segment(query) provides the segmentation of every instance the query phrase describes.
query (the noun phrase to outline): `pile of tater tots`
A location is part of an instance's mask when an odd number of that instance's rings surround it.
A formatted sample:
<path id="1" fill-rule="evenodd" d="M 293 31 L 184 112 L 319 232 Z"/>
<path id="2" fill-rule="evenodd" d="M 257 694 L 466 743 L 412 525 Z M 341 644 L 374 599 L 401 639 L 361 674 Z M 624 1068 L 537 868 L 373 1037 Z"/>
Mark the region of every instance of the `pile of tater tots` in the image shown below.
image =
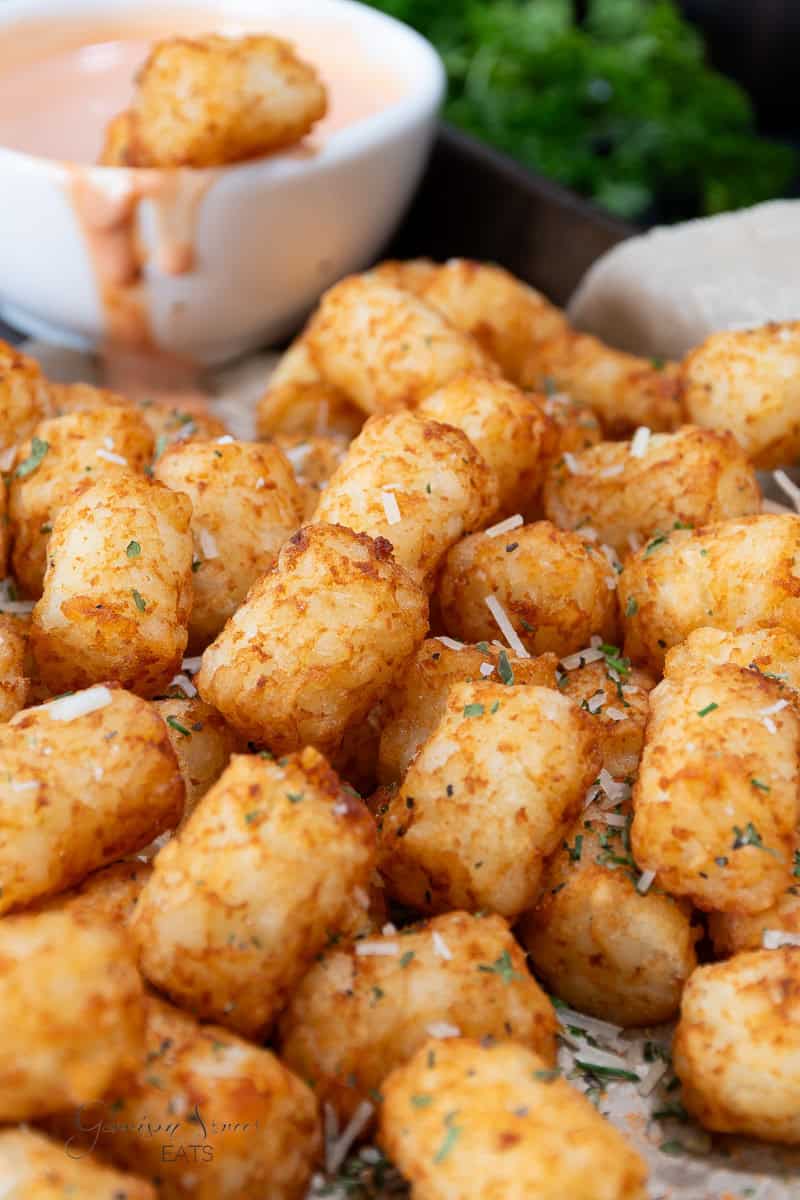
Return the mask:
<path id="1" fill-rule="evenodd" d="M 258 404 L 258 441 L 236 441 L 202 403 L 138 402 L 89 385 L 51 384 L 31 359 L 0 343 L 0 561 L 0 1194 L 18 1200 L 298 1200 L 333 1184 L 354 1151 L 365 1171 L 397 1170 L 417 1200 L 643 1200 L 649 1194 L 641 1141 L 665 1136 L 645 1127 L 624 1136 L 602 1116 L 604 1095 L 622 1082 L 663 1097 L 662 1110 L 709 1130 L 800 1146 L 800 491 L 785 470 L 800 460 L 800 322 L 714 335 L 679 364 L 635 359 L 572 329 L 561 311 L 501 269 L 462 260 L 442 264 L 388 263 L 334 285 L 279 364 Z M 625 1054 L 625 1032 L 678 1022 L 642 1065 Z M 763 501 L 755 470 L 772 470 L 786 504 Z"/>

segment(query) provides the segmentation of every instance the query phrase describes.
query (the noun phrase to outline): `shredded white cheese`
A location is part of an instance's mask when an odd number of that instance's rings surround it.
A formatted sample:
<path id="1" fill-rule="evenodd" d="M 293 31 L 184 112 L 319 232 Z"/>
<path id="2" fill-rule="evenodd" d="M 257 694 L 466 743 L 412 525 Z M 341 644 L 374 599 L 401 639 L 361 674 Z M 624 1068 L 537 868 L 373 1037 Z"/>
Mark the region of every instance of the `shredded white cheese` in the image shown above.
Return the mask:
<path id="1" fill-rule="evenodd" d="M 642 547 L 643 543 L 642 539 L 636 532 L 628 532 L 627 537 L 628 545 L 632 552 L 636 553 Z"/>
<path id="2" fill-rule="evenodd" d="M 301 443 L 296 446 L 285 449 L 284 453 L 294 469 L 301 469 L 306 459 L 313 449 L 312 445 L 308 443 Z"/>
<path id="3" fill-rule="evenodd" d="M 374 1112 L 374 1106 L 368 1101 L 361 1101 L 357 1107 L 340 1137 L 331 1141 L 326 1147 L 326 1168 L 329 1174 L 334 1175 L 338 1172 L 348 1155 L 352 1146 L 369 1123 Z"/>
<path id="4" fill-rule="evenodd" d="M 479 670 L 482 677 L 487 678 L 493 674 L 495 669 L 493 664 L 489 663 L 481 663 Z"/>
<path id="5" fill-rule="evenodd" d="M 585 1049 L 581 1048 L 580 1059 L 582 1064 L 589 1069 L 593 1066 L 618 1070 L 631 1070 L 628 1060 L 620 1055 L 609 1052 L 593 1047 L 589 1047 Z"/>
<path id="6" fill-rule="evenodd" d="M 96 456 L 106 461 L 123 466 L 128 466 L 128 460 L 123 456 L 103 448 L 98 448 L 96 451 Z"/>
<path id="7" fill-rule="evenodd" d="M 768 731 L 769 733 L 773 735 L 777 733 L 777 727 L 775 723 L 771 717 L 762 717 L 762 723 Z"/>
<path id="8" fill-rule="evenodd" d="M 614 707 L 606 707 L 604 715 L 616 722 L 622 721 L 627 719 L 627 715 L 624 711 Z"/>
<path id="9" fill-rule="evenodd" d="M 497 624 L 508 645 L 518 657 L 528 659 L 530 655 L 512 625 L 510 620 L 502 606 L 494 595 L 485 597 L 485 603 Z"/>
<path id="10" fill-rule="evenodd" d="M 781 699 L 771 706 L 767 708 L 760 710 L 759 715 L 763 717 L 771 716 L 780 712 L 789 706 L 789 701 L 785 699 Z"/>
<path id="11" fill-rule="evenodd" d="M 586 525 L 575 529 L 574 532 L 576 533 L 585 540 L 593 543 L 599 540 L 599 534 L 597 530 L 590 526 Z"/>
<path id="12" fill-rule="evenodd" d="M 392 922 L 388 922 L 382 927 L 381 931 L 382 935 L 387 936 L 391 936 L 397 934 L 397 928 Z"/>
<path id="13" fill-rule="evenodd" d="M 656 1061 L 650 1065 L 637 1090 L 643 1096 L 649 1096 L 654 1090 L 668 1069 L 668 1064 L 663 1061 Z"/>
<path id="14" fill-rule="evenodd" d="M 102 685 L 98 685 L 72 695 L 60 698 L 42 706 L 53 720 L 70 721 L 89 714 L 110 704 L 112 700 L 112 693 L 108 688 Z"/>
<path id="15" fill-rule="evenodd" d="M 788 475 L 784 470 L 774 470 L 773 475 L 775 481 L 784 493 L 791 501 L 796 511 L 800 514 L 800 488 Z"/>
<path id="16" fill-rule="evenodd" d="M 627 818 L 621 814 L 602 812 L 598 814 L 598 818 L 608 825 L 614 827 L 624 828 L 627 823 Z"/>
<path id="17" fill-rule="evenodd" d="M 219 553 L 216 541 L 214 535 L 209 531 L 201 527 L 198 530 L 198 538 L 202 553 L 205 559 L 215 559 L 219 557 Z"/>
<path id="18" fill-rule="evenodd" d="M 465 648 L 463 643 L 447 636 L 440 636 L 435 640 L 437 640 L 446 647 L 455 651 L 459 651 Z"/>
<path id="19" fill-rule="evenodd" d="M 389 525 L 395 525 L 402 521 L 402 517 L 398 503 L 394 494 L 391 490 L 384 488 L 381 493 L 382 502 L 386 519 Z"/>
<path id="20" fill-rule="evenodd" d="M 179 687 L 188 698 L 194 698 L 197 694 L 197 690 L 189 677 L 184 674 L 177 674 L 171 679 L 170 686 Z"/>
<path id="21" fill-rule="evenodd" d="M 630 793 L 630 788 L 628 784 L 614 780 L 606 768 L 602 768 L 598 777 L 598 783 L 608 799 L 613 805 L 622 802 L 627 799 Z"/>
<path id="22" fill-rule="evenodd" d="M 445 1039 L 457 1037 L 461 1036 L 461 1029 L 457 1026 L 443 1021 L 430 1023 L 426 1027 L 426 1031 L 429 1036 L 439 1039 Z"/>
<path id="23" fill-rule="evenodd" d="M 16 446 L 11 446 L 0 454 L 0 470 L 4 471 L 9 471 L 13 465 L 16 455 Z"/>
<path id="24" fill-rule="evenodd" d="M 234 443 L 234 439 L 230 434 L 224 435 L 216 439 L 217 445 L 225 445 Z"/>
<path id="25" fill-rule="evenodd" d="M 571 452 L 565 451 L 563 455 L 563 458 L 568 470 L 571 475 L 580 475 L 585 473 L 583 466 Z"/>
<path id="26" fill-rule="evenodd" d="M 105 436 L 103 440 L 105 446 L 107 450 L 112 451 L 114 450 L 114 439 L 110 436 Z"/>
<path id="27" fill-rule="evenodd" d="M 435 930 L 432 935 L 433 948 L 436 955 L 448 961 L 452 959 L 452 954 L 443 937 Z"/>
<path id="28" fill-rule="evenodd" d="M 636 458 L 643 458 L 647 453 L 652 430 L 645 426 L 636 429 L 630 444 L 630 456 Z"/>
<path id="29" fill-rule="evenodd" d="M 355 951 L 357 956 L 396 956 L 399 952 L 400 947 L 397 942 L 363 942 L 356 942 Z"/>
<path id="30" fill-rule="evenodd" d="M 591 696 L 587 702 L 586 707 L 590 714 L 595 715 L 601 711 L 605 697 L 605 693 L 602 691 L 598 691 Z"/>
<path id="31" fill-rule="evenodd" d="M 345 815 L 348 811 L 348 805 L 345 803 L 337 803 L 333 805 L 332 811 L 336 816 Z"/>
<path id="32" fill-rule="evenodd" d="M 256 490 L 262 490 L 265 486 L 265 480 L 263 476 L 259 476 L 256 481 Z"/>
<path id="33" fill-rule="evenodd" d="M 4 598 L 0 598 L 0 612 L 6 613 L 10 615 L 25 615 L 31 612 L 35 606 L 35 601 L 12 601 Z"/>
<path id="34" fill-rule="evenodd" d="M 636 884 L 636 889 L 641 895 L 645 895 L 649 890 L 656 876 L 656 872 L 651 870 L 647 870 L 642 872 Z"/>
<path id="35" fill-rule="evenodd" d="M 579 1028 L 595 1036 L 600 1040 L 615 1041 L 623 1031 L 623 1027 L 579 1012 L 564 1005 L 557 1010 L 556 1015 L 561 1024 Z"/>
<path id="36" fill-rule="evenodd" d="M 763 498 L 761 505 L 761 511 L 764 513 L 769 513 L 777 515 L 793 515 L 795 510 L 785 505 L 777 503 L 767 498 Z"/>
<path id="37" fill-rule="evenodd" d="M 522 515 L 518 513 L 488 528 L 484 532 L 487 537 L 494 538 L 510 532 L 524 524 L 524 519 Z"/>
<path id="38" fill-rule="evenodd" d="M 200 669 L 202 661 L 202 656 L 197 656 L 193 657 L 187 657 L 183 659 L 182 664 L 183 670 L 192 673 L 196 673 Z"/>
<path id="39" fill-rule="evenodd" d="M 19 792 L 37 789 L 40 785 L 39 781 L 35 780 L 27 780 L 23 781 L 17 780 L 10 780 L 10 786 L 12 791 Z"/>
<path id="40" fill-rule="evenodd" d="M 776 949 L 787 946 L 796 946 L 800 947 L 800 934 L 776 930 L 764 929 L 762 936 L 762 948 L 769 950 Z"/>
<path id="41" fill-rule="evenodd" d="M 560 660 L 560 664 L 564 670 L 569 671 L 578 669 L 585 665 L 604 659 L 604 654 L 598 648 L 590 647 L 582 650 L 566 657 Z"/>

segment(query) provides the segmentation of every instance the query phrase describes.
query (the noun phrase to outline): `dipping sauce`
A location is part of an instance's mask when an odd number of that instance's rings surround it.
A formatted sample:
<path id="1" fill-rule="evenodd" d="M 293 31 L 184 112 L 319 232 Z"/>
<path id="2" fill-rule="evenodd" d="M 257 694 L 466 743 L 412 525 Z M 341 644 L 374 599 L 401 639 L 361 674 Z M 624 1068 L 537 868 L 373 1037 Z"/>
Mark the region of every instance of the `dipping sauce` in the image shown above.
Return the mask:
<path id="1" fill-rule="evenodd" d="M 0 56 L 0 146 L 46 158 L 86 165 L 98 162 L 106 127 L 111 118 L 129 107 L 133 96 L 135 75 L 147 57 L 154 41 L 185 32 L 185 19 L 148 36 L 101 41 L 102 33 L 86 36 L 82 44 L 57 47 L 49 37 L 37 53 L 33 45 L 22 42 L 15 56 L 13 47 L 3 47 Z M 300 56 L 315 66 L 328 90 L 329 111 L 300 145 L 280 154 L 308 153 L 320 147 L 329 137 L 345 127 L 383 111 L 408 93 L 409 83 L 365 61 L 365 55 L 352 32 L 338 24 L 335 28 L 299 25 L 282 18 L 262 30 L 293 42 Z M 246 32 L 240 29 L 223 29 L 219 32 Z"/>

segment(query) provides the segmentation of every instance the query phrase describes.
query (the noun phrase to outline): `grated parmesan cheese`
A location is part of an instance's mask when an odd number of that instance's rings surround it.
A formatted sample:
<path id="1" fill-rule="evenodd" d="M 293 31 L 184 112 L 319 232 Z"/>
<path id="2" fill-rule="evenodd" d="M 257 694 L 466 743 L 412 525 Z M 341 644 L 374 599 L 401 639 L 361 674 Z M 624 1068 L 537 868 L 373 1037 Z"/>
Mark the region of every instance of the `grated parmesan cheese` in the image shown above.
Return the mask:
<path id="1" fill-rule="evenodd" d="M 620 463 L 621 464 L 615 464 L 608 467 L 599 472 L 599 477 L 604 479 L 617 477 L 624 472 L 624 465 Z"/>
<path id="2" fill-rule="evenodd" d="M 494 594 L 485 598 L 485 602 L 488 608 L 509 646 L 518 657 L 528 659 L 530 655 L 512 625 L 505 611 Z"/>
<path id="3" fill-rule="evenodd" d="M 429 1036 L 442 1040 L 461 1036 L 461 1029 L 457 1026 L 443 1021 L 430 1023 L 426 1027 L 426 1031 Z"/>
<path id="4" fill-rule="evenodd" d="M 234 439 L 231 435 L 227 434 L 216 439 L 217 445 L 226 445 L 234 443 Z"/>
<path id="5" fill-rule="evenodd" d="M 215 559 L 219 557 L 219 553 L 216 541 L 213 535 L 207 530 L 201 527 L 198 531 L 198 537 L 202 553 L 206 559 Z"/>
<path id="6" fill-rule="evenodd" d="M 788 475 L 784 470 L 776 470 L 772 473 L 775 481 L 784 493 L 791 501 L 796 511 L 800 514 L 800 488 Z"/>
<path id="7" fill-rule="evenodd" d="M 399 945 L 395 942 L 376 942 L 357 942 L 355 948 L 355 952 L 357 956 L 373 956 L 377 957 L 382 956 L 396 956 L 399 952 Z"/>
<path id="8" fill-rule="evenodd" d="M 484 532 L 487 537 L 494 538 L 510 532 L 524 524 L 524 518 L 518 513 L 488 528 Z"/>
<path id="9" fill-rule="evenodd" d="M 781 711 L 789 706 L 789 701 L 785 699 L 781 699 L 771 706 L 767 708 L 760 710 L 759 715 L 763 717 L 771 716 Z"/>
<path id="10" fill-rule="evenodd" d="M 433 931 L 432 938 L 434 951 L 436 955 L 448 961 L 452 959 L 452 954 L 443 937 L 436 931 Z"/>
<path id="11" fill-rule="evenodd" d="M 179 687 L 188 698 L 194 698 L 197 694 L 197 689 L 187 675 L 183 674 L 176 674 L 170 682 L 170 686 Z"/>
<path id="12" fill-rule="evenodd" d="M 123 456 L 103 448 L 96 449 L 96 456 L 106 461 L 123 466 L 128 466 L 128 460 Z"/>
<path id="13" fill-rule="evenodd" d="M 650 428 L 643 426 L 636 429 L 630 444 L 630 456 L 639 459 L 644 458 L 647 452 L 651 435 Z"/>
<path id="14" fill-rule="evenodd" d="M 653 1092 L 660 1081 L 668 1070 L 668 1064 L 664 1061 L 657 1061 L 652 1063 L 638 1086 L 638 1093 L 643 1096 L 648 1096 Z"/>
<path id="15" fill-rule="evenodd" d="M 571 475 L 580 475 L 585 473 L 582 464 L 580 464 L 574 454 L 566 450 L 563 455 L 563 459 Z"/>
<path id="16" fill-rule="evenodd" d="M 395 525 L 402 521 L 402 517 L 398 503 L 394 494 L 391 490 L 384 488 L 381 493 L 381 497 L 385 515 L 389 525 Z"/>
<path id="17" fill-rule="evenodd" d="M 616 722 L 622 721 L 627 719 L 627 715 L 624 711 L 614 707 L 606 707 L 604 715 Z"/>
<path id="18" fill-rule="evenodd" d="M 651 870 L 647 870 L 642 872 L 636 884 L 636 889 L 641 895 L 645 895 L 649 890 L 656 876 L 656 872 Z"/>
<path id="19" fill-rule="evenodd" d="M 188 672 L 195 673 L 200 669 L 202 661 L 202 656 L 196 656 L 183 658 L 182 665 L 183 670 Z"/>
<path id="20" fill-rule="evenodd" d="M 493 664 L 489 663 L 482 663 L 479 669 L 482 677 L 487 678 L 494 673 L 494 668 Z"/>
<path id="21" fill-rule="evenodd" d="M 111 691 L 103 685 L 98 685 L 72 695 L 60 698 L 42 706 L 53 720 L 70 721 L 89 714 L 102 708 L 111 703 L 112 697 Z"/>
<path id="22" fill-rule="evenodd" d="M 598 661 L 603 660 L 605 656 L 599 648 L 591 647 L 579 651 L 560 660 L 560 664 L 564 670 L 569 671 L 578 669 L 584 665 Z"/>
<path id="23" fill-rule="evenodd" d="M 369 1123 L 374 1112 L 374 1106 L 368 1101 L 364 1100 L 359 1103 L 347 1125 L 339 1138 L 326 1139 L 326 1168 L 329 1174 L 335 1175 L 339 1170 L 347 1157 L 352 1146 Z"/>
<path id="24" fill-rule="evenodd" d="M 762 934 L 762 948 L 769 950 L 776 949 L 787 946 L 796 946 L 800 947 L 800 934 L 793 933 L 777 930 L 765 929 Z"/>
<path id="25" fill-rule="evenodd" d="M 23 781 L 15 780 L 10 780 L 10 786 L 12 791 L 19 792 L 35 789 L 41 785 L 38 780 L 27 780 Z"/>
<path id="26" fill-rule="evenodd" d="M 455 651 L 459 651 L 465 648 L 463 643 L 447 636 L 439 636 L 434 640 L 437 640 L 446 647 Z"/>

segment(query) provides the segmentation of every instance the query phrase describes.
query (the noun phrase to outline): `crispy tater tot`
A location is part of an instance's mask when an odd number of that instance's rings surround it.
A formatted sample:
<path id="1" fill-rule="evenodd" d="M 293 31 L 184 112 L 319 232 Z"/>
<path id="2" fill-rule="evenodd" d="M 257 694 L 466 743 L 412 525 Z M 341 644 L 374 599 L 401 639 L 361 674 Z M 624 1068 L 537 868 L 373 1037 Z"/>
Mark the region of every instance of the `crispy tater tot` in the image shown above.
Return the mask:
<path id="1" fill-rule="evenodd" d="M 28 1127 L 0 1129 L 0 1187 L 6 1195 L 14 1200 L 59 1200 L 71 1196 L 85 1200 L 157 1200 L 155 1189 L 148 1183 L 100 1164 L 91 1157 L 72 1158 L 65 1151 L 63 1141 L 53 1141 Z"/>
<path id="2" fill-rule="evenodd" d="M 702 627 L 692 631 L 684 641 L 667 652 L 664 667 L 664 675 L 675 676 L 704 665 L 722 665 L 729 662 L 741 667 L 757 671 L 780 682 L 786 689 L 786 696 L 799 704 L 800 698 L 792 693 L 800 693 L 800 637 L 781 627 L 747 628 L 733 633 L 710 627 Z"/>
<path id="3" fill-rule="evenodd" d="M 130 110 L 124 110 L 116 115 L 106 126 L 103 144 L 97 164 L 104 166 L 119 167 L 134 166 L 132 151 L 133 129 L 133 115 Z"/>
<path id="4" fill-rule="evenodd" d="M 542 518 L 543 514 L 541 482 L 546 479 L 552 468 L 568 454 L 577 455 L 602 441 L 603 435 L 599 421 L 589 407 L 576 401 L 566 393 L 551 392 L 542 394 L 529 393 L 537 402 L 548 419 L 548 425 L 543 443 L 540 470 L 541 479 L 540 485 L 531 495 L 521 510 L 527 521 L 534 521 Z"/>
<path id="5" fill-rule="evenodd" d="M 630 851 L 630 815 L 623 804 L 609 813 L 595 804 L 584 811 L 567 834 L 562 847 L 550 862 L 544 880 L 544 891 L 535 909 L 523 916 L 518 933 L 539 976 L 562 1000 L 581 1011 L 623 1026 L 653 1025 L 671 1019 L 678 1011 L 682 989 L 696 964 L 694 945 L 698 932 L 691 927 L 689 907 L 652 887 L 643 894 L 636 885 L 641 877 Z"/>
<path id="6" fill-rule="evenodd" d="M 154 701 L 154 706 L 166 723 L 168 732 L 186 788 L 186 809 L 184 819 L 188 817 L 198 802 L 223 773 L 233 753 L 240 749 L 240 740 L 218 711 L 197 697 L 171 696 Z"/>
<path id="7" fill-rule="evenodd" d="M 625 652 L 634 660 L 660 671 L 667 650 L 685 640 L 692 631 L 705 625 L 732 632 L 750 627 L 779 625 L 800 637 L 800 519 L 792 515 L 761 514 L 690 530 L 679 530 L 658 535 L 627 559 L 619 581 L 619 608 L 625 619 Z"/>
<path id="8" fill-rule="evenodd" d="M 206 400 L 186 398 L 181 400 L 180 405 L 168 400 L 155 400 L 144 402 L 139 406 L 155 437 L 155 456 L 157 460 L 168 446 L 180 443 L 209 441 L 229 434 L 225 424 L 210 412 Z"/>
<path id="9" fill-rule="evenodd" d="M 457 377 L 422 401 L 417 410 L 421 416 L 461 428 L 496 475 L 499 492 L 499 514 L 506 515 L 522 510 L 539 489 L 543 467 L 543 454 L 551 436 L 550 423 L 536 399 L 519 391 L 513 384 L 478 372 L 472 372 Z"/>
<path id="10" fill-rule="evenodd" d="M 7 722 L 25 705 L 30 687 L 25 668 L 27 645 L 27 624 L 11 614 L 0 614 L 0 722 Z"/>
<path id="11" fill-rule="evenodd" d="M 446 551 L 467 533 L 482 527 L 496 514 L 498 503 L 497 483 L 493 473 L 462 430 L 406 412 L 370 417 L 321 495 L 314 517 L 315 522 L 341 525 L 391 542 L 396 560 L 422 587 L 431 590 L 439 564 Z"/>
<path id="12" fill-rule="evenodd" d="M 264 34 L 229 37 L 211 34 L 199 37 L 175 37 L 158 42 L 136 78 L 137 88 L 132 106 L 127 157 L 129 164 L 140 167 L 209 167 L 256 157 L 299 141 L 327 111 L 326 91 L 313 66 L 298 57 L 289 42 Z"/>
<path id="13" fill-rule="evenodd" d="M 275 1200 L 302 1200 L 322 1145 L 315 1094 L 267 1049 L 250 1044 L 220 1026 L 202 1024 L 155 996 L 145 997 L 145 1035 L 137 1074 L 123 1086 L 110 1090 L 102 1103 L 58 1118 L 56 1128 L 75 1157 L 92 1148 L 119 1167 L 134 1169 L 157 1183 L 161 1200 Z"/>
<path id="14" fill-rule="evenodd" d="M 369 414 L 413 406 L 457 375 L 476 368 L 499 374 L 499 370 L 482 352 L 476 342 L 450 325 L 442 315 L 407 292 L 389 286 L 368 275 L 348 277 L 326 292 L 306 334 L 313 362 L 323 376 Z"/>
<path id="15" fill-rule="evenodd" d="M 394 561 L 389 543 L 337 526 L 308 525 L 284 545 L 272 570 L 253 586 L 245 602 L 205 653 L 196 683 L 202 697 L 217 708 L 244 737 L 265 741 L 277 755 L 310 743 L 329 755 L 337 752 L 347 728 L 359 723 L 399 676 L 427 631 L 427 601 L 424 593 Z"/>
<path id="16" fill-rule="evenodd" d="M 688 418 L 699 425 L 727 430 L 734 434 L 753 463 L 763 469 L 795 464 L 800 458 L 800 321 L 768 324 L 757 329 L 716 332 L 688 354 L 681 365 L 680 381 L 683 401 Z"/>
<path id="17" fill-rule="evenodd" d="M 650 694 L 650 714 L 640 771 L 634 793 L 633 852 L 641 869 L 656 872 L 657 883 L 671 894 L 689 898 L 702 910 L 756 913 L 773 905 L 791 882 L 792 862 L 800 808 L 800 717 L 782 694 L 778 682 L 728 663 L 722 666 L 698 666 L 682 675 L 665 679 Z"/>
<path id="18" fill-rule="evenodd" d="M 444 1024 L 469 1037 L 517 1041 L 538 1052 L 550 1068 L 555 1065 L 557 1023 L 552 1005 L 527 970 L 524 954 L 500 916 L 477 917 L 454 911 L 408 929 L 358 942 L 346 949 L 331 950 L 311 969 L 295 992 L 280 1024 L 280 1053 L 298 1075 L 313 1081 L 316 1098 L 333 1105 L 341 1122 L 349 1120 L 358 1106 L 379 1091 L 384 1078 L 393 1068 L 408 1060 L 430 1036 L 429 1028 Z"/>
<path id="19" fill-rule="evenodd" d="M 611 775 L 618 779 L 635 776 L 640 761 L 648 712 L 648 694 L 656 684 L 655 678 L 646 672 L 632 667 L 629 661 L 621 655 L 616 647 L 605 646 L 605 660 L 584 664 L 575 670 L 560 672 L 558 688 L 593 717 L 596 724 L 596 735 L 602 754 L 602 764 Z"/>
<path id="20" fill-rule="evenodd" d="M 548 386 L 570 393 L 574 398 L 590 406 L 601 422 L 607 436 L 626 436 L 639 426 L 646 426 L 656 431 L 668 431 L 680 424 L 681 408 L 678 398 L 678 368 L 676 364 L 655 363 L 610 347 L 594 337 L 568 329 L 535 347 L 535 369 L 524 383 L 527 387 L 540 390 Z"/>
<path id="21" fill-rule="evenodd" d="M 222 776 L 197 807 L 180 833 L 155 858 L 153 875 L 142 892 L 130 927 L 140 947 L 142 969 L 146 977 L 188 1010 L 253 1037 L 263 1032 L 287 999 L 293 987 L 352 908 L 353 895 L 368 884 L 375 863 L 375 833 L 373 820 L 362 803 L 349 793 L 321 755 L 309 748 L 278 763 L 258 756 L 235 756 Z"/>
<path id="22" fill-rule="evenodd" d="M 546 1061 L 526 1047 L 512 1043 L 488 1044 L 464 1038 L 428 1042 L 409 1063 L 396 1069 L 384 1083 L 379 1136 L 382 1147 L 411 1184 L 415 1200 L 496 1200 L 615 1200 L 645 1200 L 647 1169 L 641 1158 L 583 1095 L 549 1069 Z"/>
<path id="23" fill-rule="evenodd" d="M 33 440 L 21 445 L 16 458 L 23 468 L 12 474 L 9 496 L 9 515 L 13 544 L 13 567 L 16 578 L 29 595 L 40 596 L 47 560 L 47 544 L 55 517 L 64 505 L 99 479 L 113 479 L 124 473 L 144 471 L 152 456 L 154 442 L 149 426 L 135 408 L 109 407 L 75 412 L 41 422 L 34 431 Z M 47 448 L 42 455 L 33 453 L 36 443 Z"/>
<path id="24" fill-rule="evenodd" d="M 48 912 L 8 917 L 0 922 L 0 961 L 3 965 L 0 992 L 0 1122 L 24 1121 L 100 1099 L 117 1078 L 136 1069 L 140 1059 L 143 1024 L 143 986 L 135 966 L 132 949 L 124 932 L 100 925 L 80 924 L 69 912 Z"/>
<path id="25" fill-rule="evenodd" d="M 531 907 L 538 897 L 544 860 L 555 851 L 576 815 L 600 764 L 591 719 L 569 700 L 550 688 L 482 682 L 453 684 L 448 695 L 445 714 L 411 764 L 400 788 L 379 805 L 381 868 L 391 895 L 421 911 L 434 912 L 450 908 L 487 909 L 511 918 Z"/>
<path id="26" fill-rule="evenodd" d="M 256 425 L 259 438 L 271 438 L 278 434 L 309 436 L 343 435 L 350 439 L 356 436 L 364 422 L 364 412 L 348 400 L 347 396 L 325 380 L 316 367 L 311 357 L 306 336 L 302 333 L 284 354 L 270 378 L 267 389 L 258 402 L 256 412 Z"/>
<path id="27" fill-rule="evenodd" d="M 556 656 L 549 654 L 527 659 L 520 658 L 494 644 L 482 643 L 477 646 L 446 644 L 451 639 L 432 638 L 425 641 L 411 660 L 404 674 L 385 699 L 378 759 L 378 777 L 381 784 L 396 782 L 402 778 L 414 756 L 444 715 L 449 689 L 456 682 L 487 679 L 511 683 L 556 687 Z"/>
<path id="28" fill-rule="evenodd" d="M 740 953 L 729 961 L 698 968 L 689 980 L 682 999 L 681 1014 L 673 1045 L 673 1064 L 682 1084 L 682 1100 L 688 1111 L 712 1131 L 746 1134 L 772 1142 L 800 1145 L 800 1073 L 796 1067 L 800 1058 L 800 947 Z"/>
<path id="29" fill-rule="evenodd" d="M 708 930 L 717 956 L 725 957 L 749 950 L 757 950 L 773 942 L 779 944 L 787 935 L 791 940 L 800 937 L 800 875 L 800 852 L 796 852 L 793 882 L 771 907 L 755 914 L 737 913 L 710 913 L 707 922 Z"/>
<path id="30" fill-rule="evenodd" d="M 115 407 L 136 408 L 135 403 L 120 393 L 83 382 L 67 384 L 48 381 L 47 385 L 51 414 L 56 417 L 70 413 Z"/>
<path id="31" fill-rule="evenodd" d="M 135 857 L 117 862 L 90 875 L 77 887 L 61 893 L 41 904 L 35 905 L 35 911 L 65 911 L 80 924 L 102 924 L 118 930 L 128 924 L 139 896 L 152 871 L 151 865 Z"/>
<path id="32" fill-rule="evenodd" d="M 622 557 L 659 532 L 677 527 L 696 526 L 760 512 L 762 495 L 754 472 L 732 434 L 685 426 L 674 433 L 648 434 L 629 442 L 604 442 L 580 454 L 561 458 L 549 471 L 543 494 L 545 516 L 562 529 L 592 528 L 601 543 L 610 545 Z"/>
<path id="33" fill-rule="evenodd" d="M 0 453 L 4 453 L 21 441 L 29 437 L 35 426 L 49 413 L 49 402 L 47 384 L 37 363 L 9 344 L 0 340 Z"/>
<path id="34" fill-rule="evenodd" d="M 546 520 L 517 528 L 499 536 L 491 536 L 491 531 L 466 537 L 448 552 L 438 586 L 437 597 L 445 629 L 452 637 L 472 642 L 506 636 L 491 609 L 499 604 L 524 647 L 533 655 L 549 651 L 565 656 L 586 646 L 591 635 L 598 634 L 611 642 L 616 630 L 616 575 L 606 556 L 575 533 L 560 530 Z"/>
<path id="35" fill-rule="evenodd" d="M 311 520 L 318 503 L 320 494 L 325 488 L 346 455 L 349 443 L 343 436 L 314 436 L 275 434 L 273 441 L 283 452 L 291 464 L 295 477 L 303 495 L 304 518 L 306 522 Z"/>
<path id="36" fill-rule="evenodd" d="M 272 566 L 281 545 L 300 525 L 303 512 L 303 497 L 288 460 L 277 446 L 265 443 L 213 441 L 172 446 L 158 459 L 153 476 L 174 491 L 188 496 L 192 503 L 192 530 L 194 549 L 192 568 L 193 600 L 189 628 L 189 649 L 201 651 L 219 632 L 244 599 L 251 585 Z"/>
<path id="37" fill-rule="evenodd" d="M 141 849 L 161 833 L 178 825 L 184 808 L 185 790 L 164 723 L 148 703 L 121 689 L 98 686 L 36 708 L 21 711 L 0 730 L 0 913 L 68 888 L 98 868 Z"/>
<path id="38" fill-rule="evenodd" d="M 48 560 L 42 595 L 33 611 L 31 641 L 42 680 L 55 691 L 66 691 L 111 678 L 145 697 L 164 690 L 179 667 L 187 642 L 187 628 L 192 602 L 192 539 L 190 531 L 191 504 L 188 497 L 141 477 L 126 473 L 99 481 L 64 506 L 55 517 L 47 548 Z"/>

